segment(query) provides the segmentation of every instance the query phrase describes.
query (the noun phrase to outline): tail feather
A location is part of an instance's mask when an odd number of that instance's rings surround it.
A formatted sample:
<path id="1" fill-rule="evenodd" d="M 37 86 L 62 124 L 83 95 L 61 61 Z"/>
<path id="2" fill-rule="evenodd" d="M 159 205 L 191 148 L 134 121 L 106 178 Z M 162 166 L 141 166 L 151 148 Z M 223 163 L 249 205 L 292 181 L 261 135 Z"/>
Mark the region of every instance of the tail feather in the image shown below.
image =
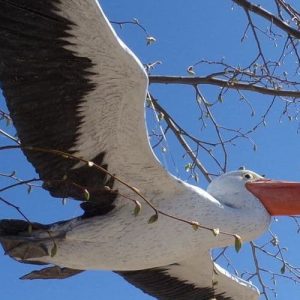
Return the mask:
<path id="1" fill-rule="evenodd" d="M 30 240 L 30 239 L 25 237 L 23 238 L 17 237 L 11 236 L 13 237 L 1 237 L 0 240 L 1 243 L 6 255 L 10 255 L 9 256 L 18 260 L 24 261 L 28 261 L 30 259 L 34 259 L 46 256 L 49 256 L 48 250 L 45 244 L 41 241 Z"/>
<path id="2" fill-rule="evenodd" d="M 56 238 L 62 238 L 63 234 L 59 232 L 52 236 L 52 233 L 50 233 L 51 225 L 45 225 L 37 223 L 31 223 L 21 220 L 0 220 L 0 242 L 5 252 L 5 254 L 20 262 L 38 265 L 47 265 L 48 263 L 43 262 L 41 257 L 52 256 L 53 247 L 56 246 Z M 83 270 L 79 270 L 57 266 L 52 266 L 40 270 L 34 271 L 19 278 L 25 280 L 44 279 L 65 279 L 83 272 Z M 49 252 L 49 240 L 52 245 Z M 60 223 L 63 224 L 64 220 Z"/>
<path id="3" fill-rule="evenodd" d="M 29 224 L 28 222 L 21 220 L 0 220 L 0 242 L 5 252 L 5 254 L 19 261 L 24 262 L 39 264 L 38 258 L 50 255 L 47 247 L 45 243 L 46 239 L 39 239 L 33 236 L 34 232 L 41 230 L 43 231 L 48 230 L 49 226 L 37 223 Z M 32 262 L 32 259 L 37 259 L 37 261 Z"/>

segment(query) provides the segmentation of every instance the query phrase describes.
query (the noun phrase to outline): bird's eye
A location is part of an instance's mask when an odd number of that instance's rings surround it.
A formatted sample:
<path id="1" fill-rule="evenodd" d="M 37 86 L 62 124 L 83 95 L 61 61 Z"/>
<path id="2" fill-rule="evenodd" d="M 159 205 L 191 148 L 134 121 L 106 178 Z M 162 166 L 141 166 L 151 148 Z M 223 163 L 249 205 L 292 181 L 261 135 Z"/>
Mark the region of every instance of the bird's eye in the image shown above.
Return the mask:
<path id="1" fill-rule="evenodd" d="M 253 175 L 249 173 L 245 173 L 247 174 L 243 174 L 245 175 L 243 176 L 246 180 L 253 179 Z"/>

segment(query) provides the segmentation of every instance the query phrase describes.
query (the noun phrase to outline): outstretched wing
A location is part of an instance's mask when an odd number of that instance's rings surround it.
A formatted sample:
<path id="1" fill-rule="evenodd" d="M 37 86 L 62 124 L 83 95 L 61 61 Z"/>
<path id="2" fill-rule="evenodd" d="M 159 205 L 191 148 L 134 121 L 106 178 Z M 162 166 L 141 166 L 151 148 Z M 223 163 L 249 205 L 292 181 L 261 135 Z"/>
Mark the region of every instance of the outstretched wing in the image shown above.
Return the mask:
<path id="1" fill-rule="evenodd" d="M 160 166 L 154 157 L 148 143 L 144 118 L 144 103 L 147 87 L 147 76 L 140 62 L 116 35 L 96 0 L 0 0 L 0 84 L 20 140 L 23 145 L 63 151 L 91 160 L 143 190 L 148 185 L 166 186 L 174 181 Z M 90 208 L 90 214 L 103 214 L 112 209 L 116 194 L 103 188 L 107 186 L 113 188 L 114 184 L 105 174 L 66 158 L 49 153 L 24 150 L 25 154 L 45 183 L 45 187 L 56 197 L 72 197 L 79 200 L 85 199 L 87 189 L 92 202 L 98 202 L 95 212 Z"/>
<path id="2" fill-rule="evenodd" d="M 121 272 L 116 272 L 130 283 L 139 288 L 146 293 L 160 300 L 209 300 L 213 299 L 220 300 L 258 300 L 259 293 L 256 287 L 236 276 L 232 275 L 218 265 L 213 263 L 209 255 L 199 253 L 199 256 L 190 258 L 189 260 L 163 267 L 144 270 Z"/>

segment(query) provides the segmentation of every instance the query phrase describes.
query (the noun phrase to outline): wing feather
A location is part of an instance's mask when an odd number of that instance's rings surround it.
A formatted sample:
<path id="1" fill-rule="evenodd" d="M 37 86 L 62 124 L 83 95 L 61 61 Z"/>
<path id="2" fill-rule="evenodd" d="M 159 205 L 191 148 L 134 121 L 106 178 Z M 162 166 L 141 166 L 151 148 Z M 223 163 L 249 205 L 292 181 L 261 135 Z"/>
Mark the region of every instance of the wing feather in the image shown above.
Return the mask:
<path id="1" fill-rule="evenodd" d="M 176 181 L 163 170 L 151 151 L 146 134 L 144 115 L 144 103 L 147 87 L 147 76 L 140 62 L 116 35 L 96 0 L 0 0 L 0 84 L 19 137 L 23 145 L 64 151 L 91 160 L 143 190 L 152 185 L 158 189 L 163 186 L 171 190 L 172 185 L 176 186 Z M 93 171 L 75 161 L 49 153 L 41 153 L 24 150 L 25 154 L 45 183 L 45 187 L 56 197 L 70 197 L 80 200 L 85 200 L 85 190 L 89 190 L 91 202 L 97 202 L 98 207 L 93 207 L 88 214 L 104 213 L 112 209 L 116 194 L 105 191 L 104 186 L 116 187 L 113 181 L 105 174 Z"/>
<path id="2" fill-rule="evenodd" d="M 189 260 L 167 266 L 145 270 L 122 272 L 116 272 L 130 283 L 139 288 L 146 293 L 160 300 L 209 300 L 213 299 L 220 300 L 257 300 L 259 296 L 257 288 L 242 279 L 232 275 L 216 264 L 213 263 L 209 255 L 203 255 L 199 254 L 199 256 L 190 258 Z"/>

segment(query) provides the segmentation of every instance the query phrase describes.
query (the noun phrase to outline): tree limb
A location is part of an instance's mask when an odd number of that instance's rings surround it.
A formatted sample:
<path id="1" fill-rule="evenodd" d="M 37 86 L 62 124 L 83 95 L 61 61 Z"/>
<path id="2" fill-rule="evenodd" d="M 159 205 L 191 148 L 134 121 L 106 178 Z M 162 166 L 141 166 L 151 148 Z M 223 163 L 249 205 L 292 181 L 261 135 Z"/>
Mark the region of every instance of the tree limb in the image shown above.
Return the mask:
<path id="1" fill-rule="evenodd" d="M 237 81 L 223 80 L 223 79 L 207 76 L 198 76 L 194 77 L 188 76 L 163 76 L 149 75 L 149 84 L 177 84 L 190 85 L 194 86 L 199 84 L 203 84 L 212 85 L 223 87 L 230 89 L 239 90 L 245 90 L 267 95 L 280 96 L 285 97 L 300 98 L 300 91 L 294 90 L 296 91 L 289 90 L 269 88 L 254 84 Z"/>
<path id="2" fill-rule="evenodd" d="M 263 8 L 259 5 L 254 4 L 246 0 L 232 0 L 233 2 L 239 6 L 260 16 L 274 24 L 285 32 L 298 39 L 300 39 L 300 31 L 290 26 L 285 22 L 270 12 Z"/>
<path id="3" fill-rule="evenodd" d="M 166 122 L 177 138 L 182 147 L 183 147 L 188 155 L 189 155 L 193 162 L 200 170 L 208 182 L 211 182 L 211 179 L 207 170 L 203 165 L 193 153 L 193 151 L 185 140 L 180 131 L 176 125 L 171 119 L 172 118 L 165 118 Z M 168 116 L 168 113 L 159 105 L 157 101 L 155 101 L 152 97 L 152 100 L 154 107 L 165 114 L 165 116 Z"/>

